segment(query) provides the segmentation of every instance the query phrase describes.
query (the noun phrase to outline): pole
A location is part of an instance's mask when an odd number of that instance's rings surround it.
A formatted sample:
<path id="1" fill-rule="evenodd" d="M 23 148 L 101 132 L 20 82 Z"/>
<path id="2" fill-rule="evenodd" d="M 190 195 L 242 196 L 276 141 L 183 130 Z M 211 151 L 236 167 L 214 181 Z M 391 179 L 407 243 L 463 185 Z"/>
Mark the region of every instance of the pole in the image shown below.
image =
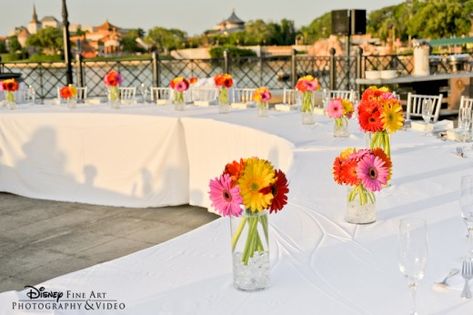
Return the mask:
<path id="1" fill-rule="evenodd" d="M 84 87 L 84 79 L 83 70 L 82 57 L 79 53 L 77 54 L 76 55 L 77 75 L 77 83 L 79 87 Z"/>
<path id="2" fill-rule="evenodd" d="M 159 56 L 157 52 L 158 51 L 153 51 L 152 54 L 152 83 L 153 87 L 159 87 L 160 83 L 159 76 L 159 64 L 158 66 L 159 60 Z"/>
<path id="3" fill-rule="evenodd" d="M 348 32 L 346 40 L 346 54 L 347 52 L 346 61 L 346 90 L 350 90 L 350 70 L 351 72 L 350 59 L 351 39 L 352 28 L 351 30 L 352 19 L 351 10 L 347 10 L 347 14 L 348 18 L 347 17 L 348 28 Z"/>
<path id="4" fill-rule="evenodd" d="M 329 60 L 329 89 L 331 90 L 335 90 L 337 89 L 336 84 L 336 61 L 335 57 L 336 51 L 332 46 L 329 51 L 330 55 Z"/>
<path id="5" fill-rule="evenodd" d="M 296 51 L 297 50 L 293 49 L 291 51 L 291 88 L 294 88 L 296 84 L 297 79 L 297 64 L 296 55 Z"/>
<path id="6" fill-rule="evenodd" d="M 66 0 L 62 0 L 62 6 L 63 28 L 64 50 L 64 55 L 66 67 L 66 76 L 67 84 L 72 84 L 73 82 L 72 68 L 71 59 L 71 52 L 70 37 L 69 28 L 68 13 L 67 9 Z"/>

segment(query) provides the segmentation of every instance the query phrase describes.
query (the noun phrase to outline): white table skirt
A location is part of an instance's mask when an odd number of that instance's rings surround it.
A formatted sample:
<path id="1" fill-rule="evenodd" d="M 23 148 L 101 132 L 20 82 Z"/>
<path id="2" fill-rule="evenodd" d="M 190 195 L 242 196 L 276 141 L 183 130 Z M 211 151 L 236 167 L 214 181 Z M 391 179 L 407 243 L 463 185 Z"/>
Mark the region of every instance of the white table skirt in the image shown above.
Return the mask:
<path id="1" fill-rule="evenodd" d="M 276 164 L 287 172 L 290 184 L 289 202 L 283 212 L 270 216 L 271 287 L 261 292 L 247 293 L 232 288 L 229 219 L 222 218 L 167 242 L 103 264 L 62 276 L 42 283 L 48 290 L 105 291 L 108 297 L 127 304 L 120 314 L 408 314 L 411 304 L 406 282 L 398 270 L 397 249 L 398 220 L 405 217 L 424 217 L 429 225 L 430 254 L 425 279 L 421 283 L 418 291 L 419 314 L 472 314 L 473 302 L 459 299 L 463 282 L 458 276 L 451 280 L 452 288 L 441 293 L 432 290 L 433 281 L 440 280 L 453 267 L 459 267 L 459 258 L 463 252 L 465 229 L 458 208 L 459 182 L 463 174 L 473 174 L 473 150 L 466 160 L 453 155 L 456 144 L 445 143 L 433 137 L 423 136 L 422 133 L 400 131 L 392 137 L 394 171 L 392 185 L 377 195 L 378 222 L 366 226 L 356 226 L 344 222 L 346 189 L 333 183 L 331 162 L 344 146 L 362 146 L 365 142 L 363 134 L 357 131 L 356 122 L 351 122 L 352 135 L 347 139 L 333 139 L 332 122 L 320 117 L 317 126 L 301 126 L 299 113 L 271 113 L 268 119 L 254 119 L 255 110 L 233 112 L 223 116 L 205 110 L 192 118 L 182 118 L 186 139 L 200 139 L 199 134 L 202 129 L 207 138 L 201 140 L 209 154 L 202 154 L 196 142 L 186 143 L 189 158 L 206 159 L 201 164 L 191 164 L 190 178 L 195 175 L 197 179 L 193 182 L 202 191 L 208 187 L 201 187 L 200 176 L 207 179 L 218 174 L 223 166 L 217 153 L 227 154 L 230 159 L 240 157 L 238 149 L 231 148 L 234 124 L 257 129 L 258 132 L 277 135 L 276 140 L 249 140 L 252 146 L 266 144 L 277 149 L 267 156 L 277 159 Z M 11 303 L 24 298 L 24 292 L 7 292 L 0 294 L 0 314 L 11 314 Z M 87 314 L 88 312 L 46 311 L 37 314 Z M 225 153 L 218 151 L 220 141 L 228 131 L 230 140 L 222 144 Z M 242 154 L 265 153 L 265 149 L 242 149 Z M 192 171 L 197 165 L 211 173 Z M 16 312 L 12 314 L 36 314 L 34 311 Z M 190 199 L 200 200 L 198 195 L 190 194 Z M 213 126 L 218 129 L 214 135 L 210 131 Z M 250 137 L 243 131 L 241 137 Z M 110 312 L 95 312 L 99 314 L 110 314 Z"/>

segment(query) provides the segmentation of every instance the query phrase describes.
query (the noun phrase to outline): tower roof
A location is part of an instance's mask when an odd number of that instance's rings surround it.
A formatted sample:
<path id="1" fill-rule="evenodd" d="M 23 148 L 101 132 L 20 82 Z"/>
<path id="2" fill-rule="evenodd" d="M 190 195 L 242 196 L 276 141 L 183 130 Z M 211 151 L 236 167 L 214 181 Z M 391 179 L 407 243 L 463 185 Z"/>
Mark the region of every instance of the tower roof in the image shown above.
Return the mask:
<path id="1" fill-rule="evenodd" d="M 38 22 L 38 18 L 35 5 L 34 3 L 33 7 L 32 22 Z"/>
<path id="2" fill-rule="evenodd" d="M 235 24 L 244 24 L 244 21 L 242 20 L 236 15 L 235 10 L 232 10 L 232 15 L 231 13 L 230 17 L 223 21 L 224 22 Z"/>

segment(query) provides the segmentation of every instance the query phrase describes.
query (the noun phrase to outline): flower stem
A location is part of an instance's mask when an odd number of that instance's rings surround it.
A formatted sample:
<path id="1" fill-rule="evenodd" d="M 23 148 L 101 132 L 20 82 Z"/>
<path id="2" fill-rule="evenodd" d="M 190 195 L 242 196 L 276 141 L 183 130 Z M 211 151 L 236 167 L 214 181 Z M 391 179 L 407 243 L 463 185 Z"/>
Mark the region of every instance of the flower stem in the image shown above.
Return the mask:
<path id="1" fill-rule="evenodd" d="M 243 217 L 235 233 L 233 234 L 232 239 L 232 251 L 234 251 L 242 232 L 247 222 L 247 218 L 245 217 Z"/>

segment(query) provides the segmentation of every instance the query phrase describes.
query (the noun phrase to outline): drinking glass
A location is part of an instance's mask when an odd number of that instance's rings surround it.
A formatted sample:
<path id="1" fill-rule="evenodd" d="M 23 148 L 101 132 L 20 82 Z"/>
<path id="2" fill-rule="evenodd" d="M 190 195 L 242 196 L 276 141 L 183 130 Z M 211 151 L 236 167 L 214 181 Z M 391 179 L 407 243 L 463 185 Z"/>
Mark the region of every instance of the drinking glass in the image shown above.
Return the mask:
<path id="1" fill-rule="evenodd" d="M 140 92 L 142 96 L 143 103 L 146 103 L 146 99 L 147 91 L 146 85 L 143 83 L 141 83 L 139 89 L 140 87 Z"/>
<path id="2" fill-rule="evenodd" d="M 469 256 L 473 256 L 473 221 L 473 175 L 466 175 L 461 177 L 461 190 L 460 201 L 461 215 L 466 226 L 467 230 L 467 252 Z"/>
<path id="3" fill-rule="evenodd" d="M 431 120 L 432 113 L 433 109 L 433 105 L 432 100 L 426 99 L 425 99 L 422 104 L 422 118 L 423 118 L 425 123 L 428 124 Z"/>
<path id="4" fill-rule="evenodd" d="M 425 220 L 416 218 L 409 218 L 400 220 L 399 233 L 399 265 L 401 273 L 406 277 L 412 298 L 412 308 L 411 315 L 417 315 L 416 292 L 419 280 L 423 279 L 428 255 L 427 229 Z"/>

